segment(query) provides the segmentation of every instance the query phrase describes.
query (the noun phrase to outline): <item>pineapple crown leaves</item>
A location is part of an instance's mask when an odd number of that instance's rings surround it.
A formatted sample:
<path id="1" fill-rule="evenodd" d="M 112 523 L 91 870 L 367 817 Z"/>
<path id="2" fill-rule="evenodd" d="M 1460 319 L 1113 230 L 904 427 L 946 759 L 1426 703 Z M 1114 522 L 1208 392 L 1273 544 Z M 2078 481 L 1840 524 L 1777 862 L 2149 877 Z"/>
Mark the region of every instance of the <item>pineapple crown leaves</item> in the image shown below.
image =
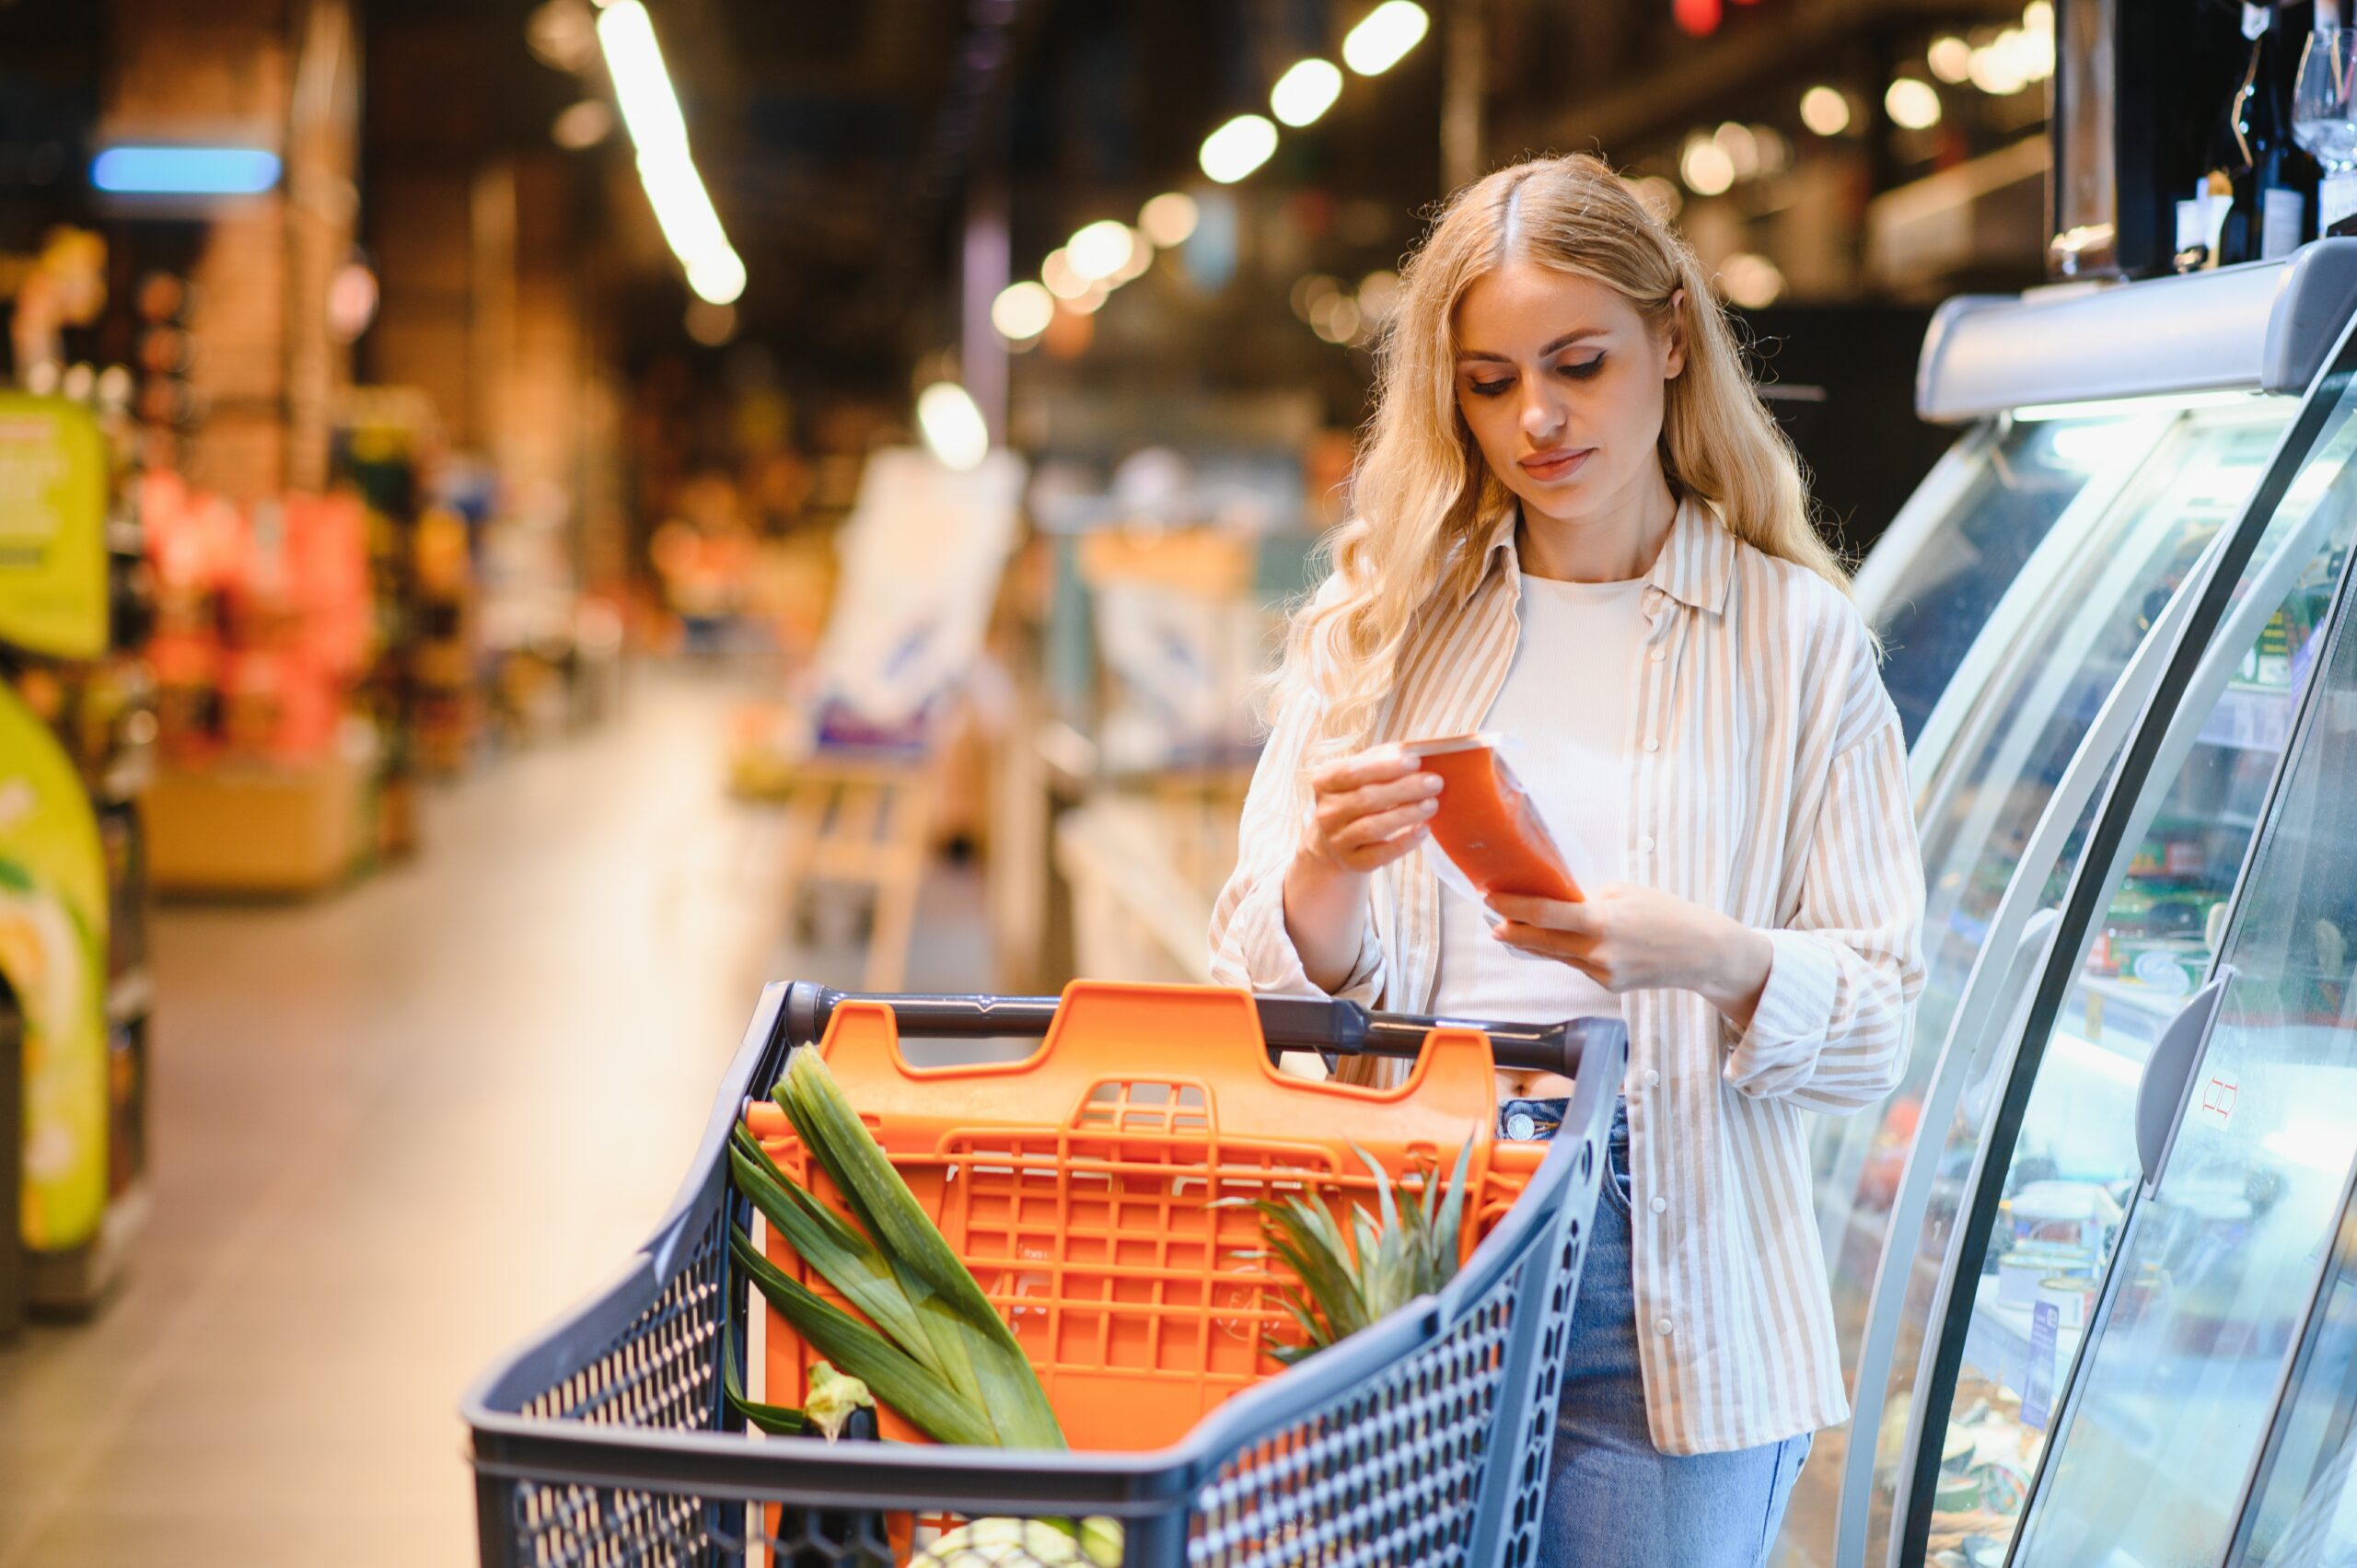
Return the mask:
<path id="1" fill-rule="evenodd" d="M 1387 1169 L 1364 1148 L 1351 1147 L 1373 1176 L 1376 1209 L 1348 1202 L 1348 1228 L 1327 1202 L 1296 1192 L 1279 1201 L 1238 1198 L 1223 1200 L 1215 1207 L 1250 1208 L 1262 1218 L 1266 1249 L 1241 1255 L 1264 1263 L 1280 1260 L 1291 1270 L 1300 1285 L 1278 1284 L 1278 1303 L 1306 1338 L 1300 1345 L 1271 1345 L 1269 1353 L 1286 1365 L 1359 1330 L 1412 1300 L 1441 1289 L 1457 1272 L 1471 1146 L 1464 1145 L 1446 1183 L 1433 1171 L 1417 1178 L 1417 1190 L 1403 1197 Z"/>

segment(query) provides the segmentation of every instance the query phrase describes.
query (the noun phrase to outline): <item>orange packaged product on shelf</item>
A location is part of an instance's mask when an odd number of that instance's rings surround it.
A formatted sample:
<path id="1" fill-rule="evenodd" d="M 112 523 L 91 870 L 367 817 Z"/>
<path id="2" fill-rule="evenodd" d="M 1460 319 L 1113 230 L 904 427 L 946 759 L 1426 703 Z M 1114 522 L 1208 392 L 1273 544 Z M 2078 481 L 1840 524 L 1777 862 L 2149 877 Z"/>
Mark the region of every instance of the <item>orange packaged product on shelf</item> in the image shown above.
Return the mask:
<path id="1" fill-rule="evenodd" d="M 1584 895 L 1564 857 L 1490 735 L 1480 733 L 1402 742 L 1402 749 L 1444 783 L 1430 829 L 1434 843 L 1480 894 L 1502 893 L 1566 901 L 1584 901 Z"/>

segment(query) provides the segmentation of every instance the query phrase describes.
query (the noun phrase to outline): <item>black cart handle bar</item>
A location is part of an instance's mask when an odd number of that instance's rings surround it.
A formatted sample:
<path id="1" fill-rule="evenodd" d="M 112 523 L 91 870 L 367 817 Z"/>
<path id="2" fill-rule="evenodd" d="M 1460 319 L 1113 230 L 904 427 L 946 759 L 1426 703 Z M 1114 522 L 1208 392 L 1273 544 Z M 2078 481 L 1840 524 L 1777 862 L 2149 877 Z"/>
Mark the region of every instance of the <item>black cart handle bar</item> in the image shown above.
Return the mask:
<path id="1" fill-rule="evenodd" d="M 1264 1039 L 1271 1051 L 1313 1051 L 1330 1055 L 1415 1059 L 1431 1029 L 1449 1027 L 1477 1028 L 1488 1035 L 1499 1067 L 1576 1076 L 1590 1030 L 1620 1028 L 1619 1020 L 1576 1019 L 1544 1025 L 1450 1019 L 1370 1011 L 1355 1002 L 1319 997 L 1260 996 L 1255 999 Z M 971 994 L 851 994 L 807 981 L 790 986 L 784 1012 L 791 1040 L 813 1043 L 821 1038 L 836 1008 L 848 1001 L 889 1004 L 900 1026 L 911 1035 L 969 1038 L 1044 1034 L 1061 1004 L 1059 997 Z"/>

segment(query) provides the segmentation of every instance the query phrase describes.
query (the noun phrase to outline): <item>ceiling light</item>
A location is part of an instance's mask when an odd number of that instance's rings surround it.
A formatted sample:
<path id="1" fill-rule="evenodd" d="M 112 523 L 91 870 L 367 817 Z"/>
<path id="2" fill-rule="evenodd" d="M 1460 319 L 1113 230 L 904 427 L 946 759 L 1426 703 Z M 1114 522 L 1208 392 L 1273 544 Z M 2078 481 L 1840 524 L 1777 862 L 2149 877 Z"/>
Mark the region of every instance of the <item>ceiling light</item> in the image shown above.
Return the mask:
<path id="1" fill-rule="evenodd" d="M 1927 63 L 1933 74 L 1942 81 L 1950 85 L 1961 85 L 1970 79 L 1971 46 L 1962 38 L 1952 35 L 1945 35 L 1933 40 L 1927 52 Z"/>
<path id="2" fill-rule="evenodd" d="M 621 111 L 633 143 L 643 155 L 684 153 L 688 145 L 684 122 L 648 14 L 640 0 L 617 0 L 599 14 L 597 28 Z"/>
<path id="3" fill-rule="evenodd" d="M 1040 280 L 1056 298 L 1070 301 L 1089 291 L 1089 281 L 1080 276 L 1070 263 L 1066 250 L 1060 247 L 1042 261 Z"/>
<path id="4" fill-rule="evenodd" d="M 175 195 L 235 195 L 261 193 L 278 184 L 282 162 L 274 153 L 263 149 L 216 146 L 122 145 L 100 152 L 91 163 L 90 182 L 99 190 L 114 193 Z"/>
<path id="5" fill-rule="evenodd" d="M 1751 178 L 1759 171 L 1759 164 L 1758 143 L 1749 128 L 1740 122 L 1729 122 L 1722 124 L 1713 134 L 1713 141 L 1728 157 L 1737 180 Z"/>
<path id="6" fill-rule="evenodd" d="M 1429 29 L 1429 18 L 1423 7 L 1411 0 L 1385 0 L 1358 23 L 1345 38 L 1341 53 L 1350 69 L 1363 75 L 1376 75 L 1393 66 L 1421 41 Z"/>
<path id="7" fill-rule="evenodd" d="M 2001 45 L 2008 35 L 2015 40 L 2015 55 L 2029 81 L 2043 80 L 2052 76 L 2055 66 L 2055 44 L 2050 19 L 2044 29 L 2027 27 L 2021 29 L 2011 29 L 1999 40 Z"/>
<path id="8" fill-rule="evenodd" d="M 1325 302 L 1342 292 L 1340 281 L 1326 274 L 1308 274 L 1296 281 L 1290 293 L 1290 302 L 1294 313 L 1306 323 L 1313 321 L 1318 311 Z"/>
<path id="9" fill-rule="evenodd" d="M 1139 236 L 1132 245 L 1129 260 L 1106 281 L 1115 286 L 1126 284 L 1141 276 L 1151 267 L 1155 251 L 1154 247 Z"/>
<path id="10" fill-rule="evenodd" d="M 925 388 L 919 395 L 916 408 L 918 423 L 926 447 L 944 466 L 961 472 L 978 467 L 987 456 L 991 446 L 988 431 L 978 406 L 964 388 L 955 382 L 938 381 Z"/>
<path id="11" fill-rule="evenodd" d="M 1851 124 L 1851 112 L 1847 99 L 1838 88 L 1820 85 L 1808 88 L 1802 98 L 1800 108 L 1802 121 L 1808 130 L 1820 136 L 1830 137 L 1842 134 Z"/>
<path id="12" fill-rule="evenodd" d="M 1243 180 L 1267 161 L 1276 148 L 1278 134 L 1275 125 L 1264 116 L 1248 113 L 1237 116 L 1211 134 L 1201 145 L 1200 162 L 1205 175 L 1218 183 L 1228 184 Z"/>
<path id="13" fill-rule="evenodd" d="M 2010 29 L 1992 43 L 1974 50 L 1970 56 L 1968 76 L 1975 87 L 1992 96 L 2010 96 L 2023 90 L 2030 78 L 2023 51 L 2008 43 L 2008 39 L 2025 36 L 2014 30 Z"/>
<path id="14" fill-rule="evenodd" d="M 1170 192 L 1154 197 L 1145 203 L 1140 213 L 1139 226 L 1146 238 L 1156 247 L 1167 249 L 1182 243 L 1192 235 L 1199 220 L 1197 205 L 1192 198 L 1181 192 Z"/>
<path id="15" fill-rule="evenodd" d="M 714 304 L 701 298 L 691 301 L 684 318 L 684 327 L 690 338 L 706 347 L 718 347 L 727 343 L 735 334 L 737 324 L 737 314 L 733 305 Z"/>
<path id="16" fill-rule="evenodd" d="M 1937 90 L 1930 84 L 1916 78 L 1899 77 L 1891 82 L 1885 94 L 1885 108 L 1894 123 L 1910 130 L 1926 130 L 1937 124 L 1941 118 L 1942 109 Z"/>
<path id="17" fill-rule="evenodd" d="M 568 150 L 583 150 L 602 141 L 613 131 L 613 113 L 606 103 L 597 99 L 586 99 L 571 105 L 558 113 L 552 124 L 551 134 L 556 145 Z"/>
<path id="18" fill-rule="evenodd" d="M 1780 271 L 1767 257 L 1752 252 L 1739 252 L 1728 257 L 1720 268 L 1717 280 L 1723 296 L 1738 307 L 1756 308 L 1769 305 L 1782 293 L 1786 283 Z"/>
<path id="19" fill-rule="evenodd" d="M 1054 317 L 1056 302 L 1050 291 L 1039 282 L 1025 280 L 1011 285 L 998 295 L 991 308 L 991 321 L 1001 335 L 1011 342 L 1023 342 L 1043 333 Z"/>
<path id="20" fill-rule="evenodd" d="M 1682 154 L 1680 164 L 1681 174 L 1689 188 L 1703 197 L 1719 195 L 1730 189 L 1735 180 L 1735 167 L 1726 151 L 1710 137 L 1698 134 L 1689 138 Z"/>
<path id="21" fill-rule="evenodd" d="M 730 305 L 743 291 L 747 276 L 742 260 L 732 248 L 691 157 L 684 123 L 649 17 L 641 0 L 614 0 L 598 16 L 597 29 L 624 121 L 638 152 L 637 164 L 643 184 L 665 239 L 684 268 L 691 289 L 712 305 Z"/>
<path id="22" fill-rule="evenodd" d="M 1656 221 L 1666 223 L 1673 221 L 1683 208 L 1683 194 L 1675 182 L 1657 175 L 1648 175 L 1630 181 L 1632 193 Z"/>
<path id="23" fill-rule="evenodd" d="M 1305 127 L 1318 120 L 1336 101 L 1343 86 L 1342 73 L 1332 64 L 1319 57 L 1300 60 L 1279 78 L 1271 93 L 1271 105 L 1276 119 L 1287 126 Z"/>
<path id="24" fill-rule="evenodd" d="M 528 46 L 536 57 L 552 69 L 577 73 L 586 69 L 598 49 L 591 9 L 583 0 L 546 0 L 527 17 L 525 31 Z"/>
<path id="25" fill-rule="evenodd" d="M 1107 219 L 1092 223 L 1074 233 L 1064 249 L 1066 260 L 1073 272 L 1086 283 L 1094 283 L 1113 276 L 1130 264 L 1137 244 L 1136 235 L 1120 220 Z"/>
<path id="26" fill-rule="evenodd" d="M 1346 343 L 1356 334 L 1362 320 L 1361 308 L 1352 296 L 1339 293 L 1322 298 L 1314 310 L 1311 324 L 1317 334 L 1326 342 L 1338 344 Z"/>

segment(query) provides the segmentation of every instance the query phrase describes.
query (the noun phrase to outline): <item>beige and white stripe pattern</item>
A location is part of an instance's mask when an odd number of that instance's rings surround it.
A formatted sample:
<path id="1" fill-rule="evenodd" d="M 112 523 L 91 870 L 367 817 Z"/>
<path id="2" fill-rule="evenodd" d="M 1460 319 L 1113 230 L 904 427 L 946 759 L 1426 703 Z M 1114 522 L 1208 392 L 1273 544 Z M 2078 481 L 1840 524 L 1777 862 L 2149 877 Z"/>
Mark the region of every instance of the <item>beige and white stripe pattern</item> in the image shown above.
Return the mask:
<path id="1" fill-rule="evenodd" d="M 1705 505 L 1685 501 L 1648 580 L 1646 637 L 1631 710 L 1629 877 L 1771 933 L 1773 970 L 1750 1028 L 1739 1032 L 1698 993 L 1639 992 L 1622 998 L 1631 1037 L 1627 1081 L 1634 1197 L 1634 1285 L 1652 1440 L 1674 1455 L 1764 1445 L 1844 1420 L 1848 1413 L 1813 1206 L 1804 1112 L 1854 1112 L 1898 1083 L 1922 978 L 1920 931 L 1924 898 L 1903 736 L 1864 621 L 1849 600 L 1819 576 L 1736 540 Z M 1295 703 L 1269 739 L 1244 810 L 1238 867 L 1217 901 L 1211 935 L 1213 974 L 1223 982 L 1276 993 L 1313 991 L 1284 928 L 1282 883 L 1300 834 L 1303 757 L 1313 717 Z M 1505 679 L 1518 635 L 1519 574 L 1510 510 L 1488 538 L 1488 568 L 1462 604 L 1435 603 L 1403 661 L 1404 677 L 1376 722 L 1381 739 L 1460 733 L 1479 726 Z M 1374 878 L 1368 935 L 1343 994 L 1399 1011 L 1429 1011 L 1438 972 L 1439 886 L 1419 853 Z"/>

